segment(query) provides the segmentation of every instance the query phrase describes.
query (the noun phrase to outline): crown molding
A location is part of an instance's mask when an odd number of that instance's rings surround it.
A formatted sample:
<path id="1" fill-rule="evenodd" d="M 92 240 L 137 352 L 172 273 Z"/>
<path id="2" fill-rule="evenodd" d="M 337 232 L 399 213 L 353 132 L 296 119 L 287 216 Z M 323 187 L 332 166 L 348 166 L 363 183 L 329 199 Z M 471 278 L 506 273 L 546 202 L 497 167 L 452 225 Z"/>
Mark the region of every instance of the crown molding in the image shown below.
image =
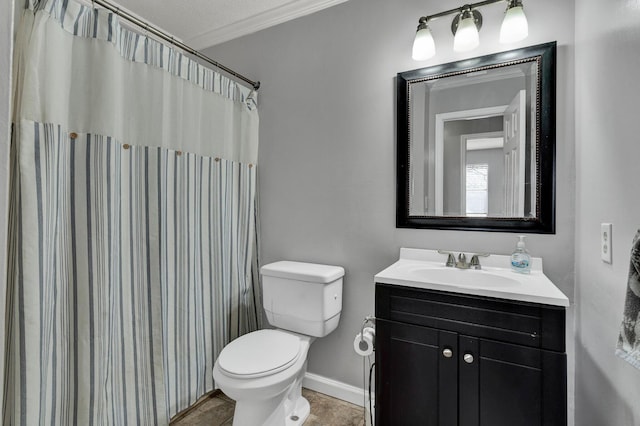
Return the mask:
<path id="1" fill-rule="evenodd" d="M 201 50 L 246 35 L 313 13 L 339 4 L 349 0 L 299 0 L 281 6 L 225 26 L 208 31 L 194 37 L 189 38 L 184 42 L 197 50 Z"/>

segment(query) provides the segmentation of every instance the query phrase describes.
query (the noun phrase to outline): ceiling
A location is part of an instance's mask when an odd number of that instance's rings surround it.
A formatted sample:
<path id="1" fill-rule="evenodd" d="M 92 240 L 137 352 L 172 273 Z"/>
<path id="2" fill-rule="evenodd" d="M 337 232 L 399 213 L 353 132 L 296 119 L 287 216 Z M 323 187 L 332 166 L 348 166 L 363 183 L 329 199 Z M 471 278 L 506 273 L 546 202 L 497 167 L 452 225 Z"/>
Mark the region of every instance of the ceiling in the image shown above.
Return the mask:
<path id="1" fill-rule="evenodd" d="M 348 0 L 161 0 L 110 0 L 144 20 L 164 30 L 195 49 L 199 50 L 291 20 L 335 5 Z"/>

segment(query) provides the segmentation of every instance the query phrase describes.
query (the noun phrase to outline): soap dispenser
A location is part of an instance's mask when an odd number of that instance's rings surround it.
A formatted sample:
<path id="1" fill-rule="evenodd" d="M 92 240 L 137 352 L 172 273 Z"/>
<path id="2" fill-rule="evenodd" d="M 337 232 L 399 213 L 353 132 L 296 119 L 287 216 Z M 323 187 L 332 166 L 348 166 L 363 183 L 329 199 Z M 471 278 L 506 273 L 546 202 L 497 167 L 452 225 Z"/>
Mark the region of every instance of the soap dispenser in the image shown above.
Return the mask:
<path id="1" fill-rule="evenodd" d="M 528 253 L 525 247 L 525 241 L 524 243 L 525 236 L 519 236 L 519 240 L 516 245 L 515 249 L 511 256 L 511 267 L 514 272 L 526 274 L 530 273 L 531 269 L 531 257 Z"/>

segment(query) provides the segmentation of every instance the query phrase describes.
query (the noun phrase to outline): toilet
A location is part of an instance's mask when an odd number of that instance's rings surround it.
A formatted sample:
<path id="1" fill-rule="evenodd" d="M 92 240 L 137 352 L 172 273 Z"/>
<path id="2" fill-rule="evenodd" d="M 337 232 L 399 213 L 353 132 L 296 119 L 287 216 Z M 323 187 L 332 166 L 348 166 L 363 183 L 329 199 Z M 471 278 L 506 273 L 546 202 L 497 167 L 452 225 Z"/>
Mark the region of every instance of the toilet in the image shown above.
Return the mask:
<path id="1" fill-rule="evenodd" d="M 213 376 L 216 386 L 236 402 L 233 426 L 287 426 L 302 425 L 309 415 L 310 409 L 309 403 L 301 394 L 303 379 L 306 372 L 308 351 L 315 338 L 326 336 L 338 327 L 342 306 L 342 292 L 344 271 L 343 267 L 290 261 L 281 261 L 262 266 L 263 305 L 269 323 L 276 328 L 256 331 L 239 337 L 223 348 L 214 365 Z"/>

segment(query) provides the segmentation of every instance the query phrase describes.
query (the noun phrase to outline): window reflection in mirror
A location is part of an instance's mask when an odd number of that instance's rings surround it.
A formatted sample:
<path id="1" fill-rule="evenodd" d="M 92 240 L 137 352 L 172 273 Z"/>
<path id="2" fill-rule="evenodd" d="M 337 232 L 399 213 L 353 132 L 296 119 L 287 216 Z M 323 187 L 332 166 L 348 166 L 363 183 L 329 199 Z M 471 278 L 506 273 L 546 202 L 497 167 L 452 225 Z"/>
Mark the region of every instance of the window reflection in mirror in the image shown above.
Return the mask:
<path id="1" fill-rule="evenodd" d="M 487 217 L 489 210 L 489 164 L 485 163 L 467 163 L 465 177 L 466 181 L 463 183 L 464 193 L 461 201 L 464 202 L 463 209 L 467 216 L 472 217 Z"/>

